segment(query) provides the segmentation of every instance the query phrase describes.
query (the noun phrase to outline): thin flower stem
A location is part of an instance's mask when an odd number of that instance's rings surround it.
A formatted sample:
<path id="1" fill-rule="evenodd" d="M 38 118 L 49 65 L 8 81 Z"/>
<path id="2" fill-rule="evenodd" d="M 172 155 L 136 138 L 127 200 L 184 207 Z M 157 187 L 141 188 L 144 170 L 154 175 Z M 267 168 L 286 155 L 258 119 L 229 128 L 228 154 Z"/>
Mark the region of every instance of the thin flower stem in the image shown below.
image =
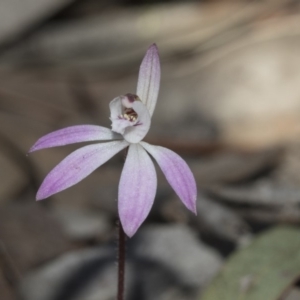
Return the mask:
<path id="1" fill-rule="evenodd" d="M 125 269 L 125 252 L 126 245 L 125 247 L 126 240 L 126 236 L 123 229 L 121 222 L 119 220 L 119 234 L 118 253 L 118 289 L 117 300 L 124 300 L 124 287 Z"/>

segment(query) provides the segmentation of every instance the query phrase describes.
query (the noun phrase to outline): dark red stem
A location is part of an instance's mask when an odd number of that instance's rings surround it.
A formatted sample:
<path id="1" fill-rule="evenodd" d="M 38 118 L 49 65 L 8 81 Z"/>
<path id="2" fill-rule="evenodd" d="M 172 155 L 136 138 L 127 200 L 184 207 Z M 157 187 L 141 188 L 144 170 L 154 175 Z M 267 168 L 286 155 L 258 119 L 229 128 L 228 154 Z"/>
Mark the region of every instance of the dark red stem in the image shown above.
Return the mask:
<path id="1" fill-rule="evenodd" d="M 123 229 L 121 222 L 119 221 L 119 229 L 118 256 L 118 289 L 117 300 L 124 300 L 124 287 L 125 269 L 125 259 L 126 245 L 125 247 L 126 240 L 126 236 Z"/>
<path id="2" fill-rule="evenodd" d="M 126 236 L 124 231 L 120 220 L 119 219 L 118 226 L 119 227 L 118 234 L 118 285 L 117 300 L 124 300 L 124 293 L 125 273 L 125 266 L 126 246 Z M 127 148 L 125 148 L 124 156 L 124 160 L 125 162 L 127 156 L 128 150 L 128 146 Z"/>

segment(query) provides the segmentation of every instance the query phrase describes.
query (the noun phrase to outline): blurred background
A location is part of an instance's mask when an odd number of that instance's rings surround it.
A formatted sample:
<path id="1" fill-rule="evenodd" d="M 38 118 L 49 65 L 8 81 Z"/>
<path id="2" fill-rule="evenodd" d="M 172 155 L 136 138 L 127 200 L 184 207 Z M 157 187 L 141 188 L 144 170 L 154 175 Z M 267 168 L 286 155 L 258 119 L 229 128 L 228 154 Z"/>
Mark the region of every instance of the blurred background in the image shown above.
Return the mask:
<path id="1" fill-rule="evenodd" d="M 177 300 L 226 299 L 221 297 L 205 298 L 205 291 L 228 262 L 228 258 L 238 253 L 271 228 L 282 226 L 298 227 L 300 222 L 300 3 L 296 0 L 234 1 L 88 0 L 0 0 L 0 300 L 105 300 L 116 299 L 116 252 L 117 188 L 123 163 L 123 154 L 118 155 L 77 185 L 42 202 L 35 202 L 35 194 L 45 175 L 67 155 L 82 145 L 74 145 L 46 150 L 27 155 L 28 150 L 39 137 L 56 129 L 77 124 L 94 124 L 110 127 L 108 103 L 116 96 L 135 92 L 139 65 L 148 46 L 154 42 L 159 46 L 162 68 L 161 90 L 147 141 L 170 148 L 185 158 L 195 174 L 199 192 L 197 218 L 185 209 L 158 169 L 159 184 L 154 207 L 146 221 L 127 245 L 126 300 Z M 287 281 L 272 299 L 257 295 L 253 299 L 300 300 L 300 293 L 297 283 L 300 273 L 284 269 L 280 273 Z M 241 292 L 246 294 L 253 285 L 252 277 L 239 278 Z M 284 259 L 291 259 L 291 251 L 280 251 Z M 295 247 L 300 250 L 300 240 Z"/>

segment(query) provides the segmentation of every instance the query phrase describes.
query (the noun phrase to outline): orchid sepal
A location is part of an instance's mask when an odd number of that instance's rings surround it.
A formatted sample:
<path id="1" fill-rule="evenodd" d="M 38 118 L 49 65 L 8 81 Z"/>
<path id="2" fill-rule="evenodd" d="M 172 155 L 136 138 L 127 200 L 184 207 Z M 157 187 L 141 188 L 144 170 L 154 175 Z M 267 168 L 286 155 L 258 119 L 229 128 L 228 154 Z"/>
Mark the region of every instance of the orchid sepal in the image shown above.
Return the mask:
<path id="1" fill-rule="evenodd" d="M 53 169 L 48 174 L 41 185 L 37 193 L 36 200 L 41 200 L 50 197 L 50 196 L 68 188 L 74 185 L 86 177 L 117 153 L 129 145 L 126 141 L 114 141 L 106 143 L 87 145 L 89 146 L 82 147 L 70 154 Z"/>
<path id="2" fill-rule="evenodd" d="M 46 135 L 37 140 L 37 141 L 30 149 L 28 153 L 43 149 L 66 145 L 76 143 L 82 142 L 97 141 L 105 141 L 117 139 L 122 139 L 122 136 L 114 132 L 107 128 L 95 125 L 76 125 L 57 130 Z"/>
<path id="3" fill-rule="evenodd" d="M 157 178 L 154 166 L 149 156 L 140 144 L 130 144 L 127 156 L 121 176 L 119 185 L 118 208 L 120 219 L 125 233 L 130 237 L 132 237 L 148 215 L 153 205 L 157 187 Z"/>
<path id="4" fill-rule="evenodd" d="M 144 149 L 152 155 L 160 167 L 166 178 L 169 183 L 181 200 L 186 207 L 194 213 L 197 214 L 196 207 L 197 191 L 196 182 L 194 177 L 190 169 L 185 161 L 177 154 L 169 149 L 159 146 L 151 145 L 145 142 L 140 143 L 144 148 Z"/>
<path id="5" fill-rule="evenodd" d="M 161 71 L 160 64 L 160 60 L 157 46 L 154 44 L 148 48 L 140 67 L 138 79 L 137 90 L 136 94 L 146 106 L 151 116 L 152 116 L 155 108 L 158 96 L 160 85 Z"/>

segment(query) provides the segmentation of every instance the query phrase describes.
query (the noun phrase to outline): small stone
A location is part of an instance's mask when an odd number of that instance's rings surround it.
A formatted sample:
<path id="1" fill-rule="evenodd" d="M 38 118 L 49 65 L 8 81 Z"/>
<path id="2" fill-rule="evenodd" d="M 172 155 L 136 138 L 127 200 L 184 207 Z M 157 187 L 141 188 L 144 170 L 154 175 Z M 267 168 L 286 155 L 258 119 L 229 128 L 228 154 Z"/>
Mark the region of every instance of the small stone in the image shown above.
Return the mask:
<path id="1" fill-rule="evenodd" d="M 12 263 L 11 268 L 21 274 L 33 266 L 34 266 L 54 257 L 59 254 L 69 249 L 70 245 L 62 232 L 61 228 L 56 220 L 41 203 L 37 203 L 32 199 L 31 203 L 26 202 L 23 198 L 24 203 L 15 203 L 4 206 L 0 210 L 0 231 L 1 241 L 6 250 L 7 255 L 6 259 Z"/>
<path id="2" fill-rule="evenodd" d="M 133 258 L 139 262 L 140 267 L 138 272 L 140 283 L 140 288 L 143 292 L 144 299 L 182 299 L 183 295 L 190 297 L 197 291 L 207 285 L 212 278 L 218 271 L 222 263 L 220 256 L 216 252 L 216 251 L 197 240 L 196 235 L 191 229 L 184 225 L 157 225 L 146 227 L 140 230 L 132 240 L 134 244 L 134 250 Z M 172 298 L 175 294 L 182 298 Z M 168 297 L 164 298 L 165 293 Z"/>
<path id="3" fill-rule="evenodd" d="M 70 207 L 56 207 L 55 215 L 58 219 L 61 225 L 64 232 L 71 240 L 80 241 L 95 239 L 102 239 L 106 237 L 112 230 L 107 215 L 99 212 L 94 212 L 82 209 L 78 209 Z"/>
<path id="4" fill-rule="evenodd" d="M 287 292 L 286 296 L 281 299 L 283 300 L 299 300 L 300 298 L 300 289 L 298 287 L 294 287 L 289 291 Z"/>
<path id="5" fill-rule="evenodd" d="M 251 236 L 250 229 L 246 222 L 235 211 L 219 202 L 215 201 L 209 197 L 203 194 L 198 195 L 197 208 L 198 216 L 190 216 L 193 221 L 202 232 L 208 232 L 216 236 L 236 243 L 241 245 L 248 241 Z"/>
<path id="6" fill-rule="evenodd" d="M 117 268 L 115 264 L 116 258 L 116 248 L 107 246 L 99 248 L 87 249 L 66 254 L 38 269 L 28 274 L 21 283 L 20 290 L 24 300 L 65 300 L 69 299 L 76 300 L 110 300 L 115 299 L 117 287 Z M 132 283 L 131 268 L 130 264 L 126 264 L 126 281 L 127 291 L 131 290 Z"/>

